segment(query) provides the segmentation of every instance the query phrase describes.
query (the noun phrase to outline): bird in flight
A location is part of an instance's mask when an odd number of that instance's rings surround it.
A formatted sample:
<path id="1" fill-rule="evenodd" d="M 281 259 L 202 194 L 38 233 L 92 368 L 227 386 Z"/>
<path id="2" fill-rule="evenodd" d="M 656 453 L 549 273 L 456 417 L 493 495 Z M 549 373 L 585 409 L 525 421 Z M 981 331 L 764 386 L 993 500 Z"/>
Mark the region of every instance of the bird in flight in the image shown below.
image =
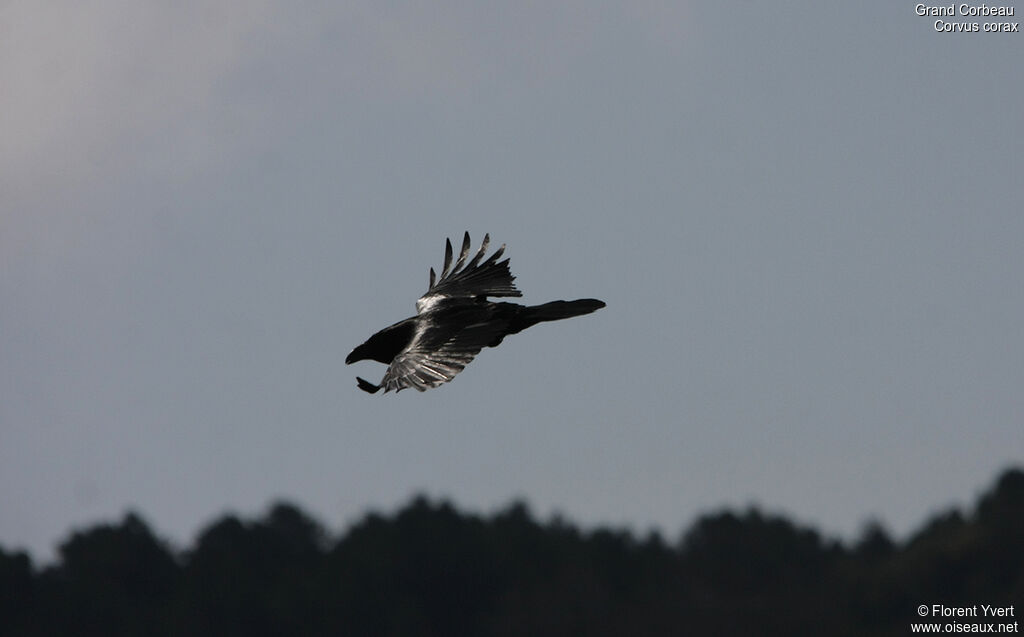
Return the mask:
<path id="1" fill-rule="evenodd" d="M 483 259 L 489 245 L 489 235 L 485 235 L 481 247 L 467 263 L 471 242 L 467 231 L 457 261 L 452 265 L 453 251 L 451 241 L 446 239 L 444 264 L 440 277 L 431 267 L 428 291 L 417 301 L 417 315 L 394 324 L 378 332 L 353 350 L 345 359 L 346 365 L 363 360 L 373 360 L 389 365 L 379 385 L 357 377 L 358 388 L 370 393 L 396 391 L 411 387 L 421 392 L 452 380 L 485 347 L 497 347 L 507 335 L 517 333 L 540 322 L 564 319 L 590 313 L 605 306 L 604 302 L 594 299 L 560 300 L 533 306 L 489 301 L 487 297 L 519 297 L 523 295 L 514 285 L 508 259 L 498 261 L 505 249 L 504 244 L 488 258 Z"/>

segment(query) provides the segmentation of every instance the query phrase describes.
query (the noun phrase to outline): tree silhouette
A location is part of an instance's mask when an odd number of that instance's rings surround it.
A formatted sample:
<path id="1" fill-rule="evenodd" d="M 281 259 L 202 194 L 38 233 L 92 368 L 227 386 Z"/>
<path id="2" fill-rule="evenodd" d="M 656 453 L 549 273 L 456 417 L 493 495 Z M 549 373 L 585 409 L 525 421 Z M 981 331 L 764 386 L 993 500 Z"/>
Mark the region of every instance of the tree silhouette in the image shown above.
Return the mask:
<path id="1" fill-rule="evenodd" d="M 200 532 L 195 549 L 184 557 L 185 582 L 182 592 L 182 616 L 187 618 L 186 633 L 194 635 L 255 635 L 311 634 L 321 628 L 323 620 L 322 606 L 319 602 L 319 581 L 327 539 L 320 525 L 290 504 L 279 503 L 271 508 L 265 518 L 247 524 L 229 515 Z"/>
<path id="2" fill-rule="evenodd" d="M 253 521 L 226 514 L 203 529 L 190 549 L 175 554 L 136 514 L 128 513 L 120 523 L 76 531 L 60 546 L 57 563 L 37 571 L 25 554 L 0 550 L 0 635 L 344 635 L 367 636 L 416 635 L 710 635 L 750 633 L 761 635 L 904 635 L 920 604 L 1019 604 L 1024 590 L 1024 471 L 1006 471 L 967 515 L 955 510 L 936 515 L 903 543 L 894 541 L 876 521 L 849 547 L 824 539 L 816 531 L 752 508 L 742 513 L 725 511 L 703 516 L 672 546 L 653 533 L 642 540 L 627 532 L 601 528 L 586 533 L 558 517 L 541 524 L 520 501 L 488 518 L 460 513 L 451 504 L 418 497 L 390 517 L 370 512 L 337 540 L 296 506 L 279 502 Z"/>
<path id="3" fill-rule="evenodd" d="M 9 553 L 0 548 L 0 626 L 7 623 L 12 632 L 26 630 L 26 624 L 35 611 L 36 584 L 31 562 L 26 553 Z"/>
<path id="4" fill-rule="evenodd" d="M 180 583 L 180 569 L 168 548 L 152 534 L 145 522 L 136 514 L 128 513 L 119 525 L 102 525 L 75 534 L 59 547 L 60 563 L 40 574 L 38 583 L 40 620 L 56 634 L 140 634 L 144 632 L 155 635 L 168 634 L 170 603 Z"/>

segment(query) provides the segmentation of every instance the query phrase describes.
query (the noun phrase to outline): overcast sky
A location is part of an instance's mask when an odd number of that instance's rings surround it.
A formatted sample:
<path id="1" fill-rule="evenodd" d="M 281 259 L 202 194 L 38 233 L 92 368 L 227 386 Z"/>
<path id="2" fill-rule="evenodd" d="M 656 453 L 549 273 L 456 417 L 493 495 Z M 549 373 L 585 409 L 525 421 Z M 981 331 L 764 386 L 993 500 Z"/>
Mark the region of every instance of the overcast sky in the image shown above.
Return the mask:
<path id="1" fill-rule="evenodd" d="M 940 509 L 969 502 L 1005 468 L 1024 460 L 1024 128 L 1024 35 L 940 32 L 906 0 L 865 3 L 665 2 L 388 3 L 376 2 L 13 2 L 0 3 L 0 544 L 47 560 L 69 531 L 136 510 L 179 548 L 221 513 L 258 514 L 276 497 L 292 500 L 339 532 L 369 509 L 389 512 L 420 491 L 487 514 L 522 496 L 542 518 L 559 511 L 577 523 L 659 529 L 673 540 L 703 511 L 754 504 L 851 539 L 870 517 L 903 535 Z M 464 232 L 505 244 L 526 303 L 596 296 L 609 304 L 597 314 L 534 328 L 484 352 L 454 382 L 432 391 L 370 396 L 356 389 L 356 374 L 378 382 L 385 368 L 373 361 L 344 366 L 344 355 L 376 330 L 411 315 L 448 238 Z"/>

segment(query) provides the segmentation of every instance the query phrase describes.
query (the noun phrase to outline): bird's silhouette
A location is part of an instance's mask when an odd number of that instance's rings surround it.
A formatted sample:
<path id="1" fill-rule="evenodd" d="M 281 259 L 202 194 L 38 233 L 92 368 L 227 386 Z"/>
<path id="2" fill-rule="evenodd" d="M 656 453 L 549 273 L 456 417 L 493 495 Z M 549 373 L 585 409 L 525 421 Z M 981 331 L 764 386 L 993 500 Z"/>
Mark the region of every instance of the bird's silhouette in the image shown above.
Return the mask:
<path id="1" fill-rule="evenodd" d="M 358 387 L 370 393 L 411 388 L 424 391 L 450 381 L 485 347 L 496 347 L 508 335 L 517 333 L 540 322 L 558 320 L 590 313 L 606 305 L 597 299 L 561 300 L 534 306 L 489 301 L 487 297 L 519 297 L 523 295 L 514 285 L 508 259 L 498 261 L 505 249 L 504 245 L 483 261 L 489 242 L 488 234 L 477 252 L 467 263 L 471 242 L 466 232 L 458 259 L 452 266 L 453 249 L 450 240 L 446 240 L 444 265 L 439 278 L 431 267 L 428 291 L 417 301 L 417 315 L 394 324 L 378 332 L 346 356 L 346 365 L 363 360 L 373 360 L 389 365 L 382 380 L 376 385 L 357 376 Z"/>

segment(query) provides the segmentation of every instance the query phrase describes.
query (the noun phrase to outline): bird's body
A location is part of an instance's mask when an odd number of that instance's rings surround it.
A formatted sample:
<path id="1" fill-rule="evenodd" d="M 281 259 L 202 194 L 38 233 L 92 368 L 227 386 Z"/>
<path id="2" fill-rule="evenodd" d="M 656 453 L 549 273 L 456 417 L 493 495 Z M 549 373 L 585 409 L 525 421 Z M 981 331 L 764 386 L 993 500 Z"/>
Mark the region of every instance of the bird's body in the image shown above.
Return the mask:
<path id="1" fill-rule="evenodd" d="M 574 301 L 555 301 L 536 306 L 526 306 L 514 303 L 488 301 L 487 297 L 519 297 L 522 293 L 514 286 L 507 260 L 496 261 L 504 252 L 504 245 L 487 259 L 481 262 L 489 243 L 487 235 L 477 253 L 467 264 L 470 240 L 466 232 L 458 261 L 452 269 L 452 248 L 449 240 L 446 244 L 445 262 L 440 278 L 435 280 L 435 271 L 430 269 L 430 285 L 427 293 L 417 301 L 417 315 L 394 324 L 378 332 L 352 351 L 345 360 L 347 364 L 362 360 L 373 360 L 389 365 L 379 386 L 357 377 L 359 388 L 374 394 L 381 388 L 398 391 L 410 387 L 423 391 L 449 381 L 465 367 L 483 347 L 495 347 L 508 335 L 517 333 L 539 322 L 557 320 L 590 313 L 606 305 L 597 299 L 582 299 Z"/>

